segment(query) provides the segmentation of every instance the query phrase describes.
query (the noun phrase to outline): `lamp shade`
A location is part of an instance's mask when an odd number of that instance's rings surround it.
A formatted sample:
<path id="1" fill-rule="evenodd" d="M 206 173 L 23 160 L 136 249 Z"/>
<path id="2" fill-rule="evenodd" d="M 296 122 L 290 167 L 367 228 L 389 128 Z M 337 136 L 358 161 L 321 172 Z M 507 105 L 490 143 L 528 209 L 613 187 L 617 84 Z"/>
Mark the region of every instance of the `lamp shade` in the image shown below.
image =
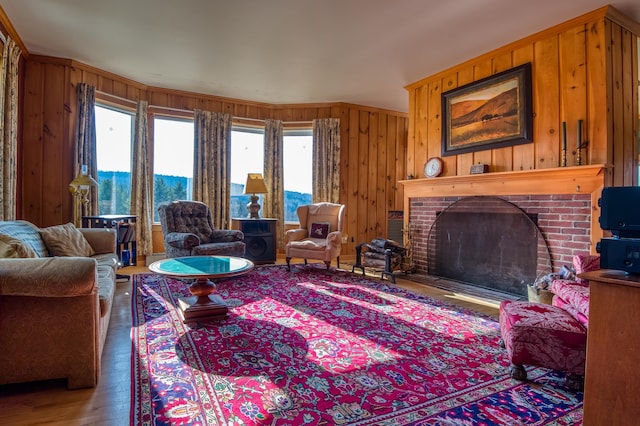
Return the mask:
<path id="1" fill-rule="evenodd" d="M 249 173 L 247 176 L 247 181 L 244 190 L 244 194 L 262 194 L 268 192 L 261 173 Z"/>
<path id="2" fill-rule="evenodd" d="M 77 187 L 84 187 L 88 186 L 93 187 L 97 187 L 98 183 L 90 176 L 85 174 L 80 174 L 77 176 L 71 181 L 70 186 Z"/>

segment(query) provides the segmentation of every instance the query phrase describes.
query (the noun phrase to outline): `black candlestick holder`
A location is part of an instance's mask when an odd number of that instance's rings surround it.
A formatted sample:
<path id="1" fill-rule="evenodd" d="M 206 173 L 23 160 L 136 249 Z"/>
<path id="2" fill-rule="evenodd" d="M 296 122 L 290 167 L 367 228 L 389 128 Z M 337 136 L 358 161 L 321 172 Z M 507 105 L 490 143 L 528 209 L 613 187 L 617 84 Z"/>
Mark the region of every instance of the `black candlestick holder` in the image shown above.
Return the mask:
<path id="1" fill-rule="evenodd" d="M 582 165 L 582 124 L 583 122 L 580 118 L 577 122 L 577 146 L 576 159 L 576 163 L 578 166 Z"/>

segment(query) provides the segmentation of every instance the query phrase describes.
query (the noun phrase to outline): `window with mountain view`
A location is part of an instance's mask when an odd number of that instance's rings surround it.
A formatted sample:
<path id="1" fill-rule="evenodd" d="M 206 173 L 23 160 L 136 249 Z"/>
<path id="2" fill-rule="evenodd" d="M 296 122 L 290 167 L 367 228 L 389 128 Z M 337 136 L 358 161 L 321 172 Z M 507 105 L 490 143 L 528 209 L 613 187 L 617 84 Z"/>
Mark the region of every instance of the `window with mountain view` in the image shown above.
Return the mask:
<path id="1" fill-rule="evenodd" d="M 231 184 L 230 217 L 235 218 L 246 218 L 249 214 L 247 206 L 250 200 L 250 195 L 244 194 L 244 189 L 246 182 L 248 173 L 263 173 L 264 163 L 264 129 L 235 127 L 232 129 L 231 144 Z M 263 202 L 263 198 L 260 194 L 258 203 L 262 206 Z M 259 215 L 263 216 L 262 208 Z"/>
<path id="2" fill-rule="evenodd" d="M 98 173 L 97 180 L 99 185 L 98 192 L 99 215 L 113 214 L 124 215 L 130 214 L 131 161 L 131 152 L 133 121 L 133 113 L 96 104 L 95 108 L 97 163 Z"/>
<path id="3" fill-rule="evenodd" d="M 298 222 L 296 211 L 298 206 L 312 203 L 312 132 L 310 128 L 302 130 L 285 130 L 283 143 L 285 222 Z M 231 153 L 231 200 L 230 213 L 232 218 L 245 218 L 249 215 L 247 206 L 251 196 L 243 193 L 248 173 L 263 173 L 264 155 L 264 129 L 234 127 L 232 132 Z M 261 194 L 258 203 L 263 204 L 263 198 Z M 263 209 L 259 213 L 263 217 Z"/>
<path id="4" fill-rule="evenodd" d="M 285 130 L 284 134 L 283 149 L 284 175 L 285 207 L 285 222 L 299 222 L 296 212 L 298 206 L 310 204 L 312 200 L 312 146 L 313 142 L 311 129 L 306 129 L 302 130 Z"/>
<path id="5" fill-rule="evenodd" d="M 130 215 L 131 167 L 131 153 L 134 113 L 102 105 L 95 105 L 96 121 L 99 198 L 99 215 L 111 214 Z M 154 221 L 159 221 L 157 207 L 159 203 L 176 199 L 192 199 L 194 132 L 193 120 L 164 117 L 155 117 L 153 121 L 153 147 L 154 157 L 153 194 L 153 207 Z M 283 146 L 285 205 L 285 222 L 298 222 L 296 207 L 312 203 L 312 129 L 297 130 L 285 130 Z M 249 195 L 243 193 L 248 173 L 263 173 L 264 155 L 264 129 L 234 127 L 232 132 L 231 153 L 231 217 L 246 218 L 248 214 Z M 264 203 L 261 195 L 259 203 Z"/>
<path id="6" fill-rule="evenodd" d="M 193 192 L 194 125 L 193 120 L 185 120 L 169 118 L 154 117 L 153 145 L 154 149 L 153 203 L 154 221 L 159 222 L 157 208 L 160 203 L 173 200 L 191 200 Z"/>

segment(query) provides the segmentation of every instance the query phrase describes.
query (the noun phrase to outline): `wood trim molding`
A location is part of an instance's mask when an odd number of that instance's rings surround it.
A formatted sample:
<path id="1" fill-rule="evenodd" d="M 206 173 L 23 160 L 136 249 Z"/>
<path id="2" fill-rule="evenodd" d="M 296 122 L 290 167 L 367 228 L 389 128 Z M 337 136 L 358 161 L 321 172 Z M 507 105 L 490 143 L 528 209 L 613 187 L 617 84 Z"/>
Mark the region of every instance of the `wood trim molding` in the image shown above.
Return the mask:
<path id="1" fill-rule="evenodd" d="M 467 196 L 533 195 L 553 195 L 583 193 L 591 194 L 591 224 L 590 228 L 591 252 L 595 255 L 595 244 L 604 236 L 599 224 L 600 209 L 598 203 L 605 181 L 605 174 L 611 171 L 611 167 L 601 164 L 593 165 L 506 172 L 500 172 L 472 175 L 448 176 L 429 179 L 402 180 L 398 182 L 404 186 L 404 193 L 405 229 L 408 225 L 411 198 L 428 197 Z"/>
<path id="2" fill-rule="evenodd" d="M 627 29 L 636 35 L 640 37 L 640 23 L 636 22 L 621 12 L 617 9 L 613 7 L 609 7 L 607 10 L 606 17 L 612 21 Z"/>
<path id="3" fill-rule="evenodd" d="M 21 38 L 14 27 L 3 8 L 0 5 L 0 25 L 5 29 L 7 34 L 11 37 L 21 50 L 22 57 L 26 59 L 29 58 L 30 54 Z"/>

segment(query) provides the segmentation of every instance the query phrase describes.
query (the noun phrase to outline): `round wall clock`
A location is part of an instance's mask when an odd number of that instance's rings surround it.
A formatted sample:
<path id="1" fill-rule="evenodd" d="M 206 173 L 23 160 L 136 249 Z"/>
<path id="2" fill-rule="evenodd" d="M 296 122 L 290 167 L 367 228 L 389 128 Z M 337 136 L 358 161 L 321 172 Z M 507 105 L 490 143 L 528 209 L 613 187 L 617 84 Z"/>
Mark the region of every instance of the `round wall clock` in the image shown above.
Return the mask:
<path id="1" fill-rule="evenodd" d="M 424 173 L 425 177 L 430 178 L 439 176 L 442 172 L 443 168 L 443 162 L 441 158 L 437 157 L 431 157 L 425 164 L 424 169 Z"/>

